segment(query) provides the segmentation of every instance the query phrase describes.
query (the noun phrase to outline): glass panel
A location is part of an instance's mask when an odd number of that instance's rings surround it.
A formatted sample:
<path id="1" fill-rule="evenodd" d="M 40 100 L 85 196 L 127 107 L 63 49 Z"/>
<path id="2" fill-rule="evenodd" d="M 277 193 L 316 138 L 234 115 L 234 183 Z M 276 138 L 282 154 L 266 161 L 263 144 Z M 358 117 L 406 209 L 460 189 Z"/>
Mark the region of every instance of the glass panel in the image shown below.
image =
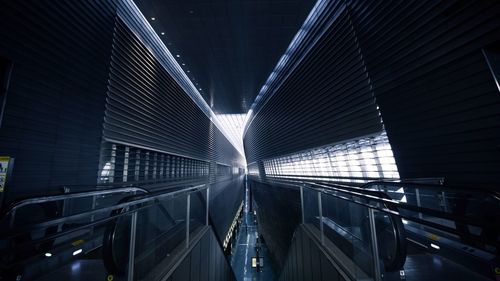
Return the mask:
<path id="1" fill-rule="evenodd" d="M 352 202 L 331 196 L 323 195 L 323 217 L 325 238 L 334 245 L 333 249 L 351 273 L 358 279 L 373 278 L 373 265 L 371 235 L 368 211 L 367 207 Z"/>
<path id="2" fill-rule="evenodd" d="M 172 198 L 159 200 L 159 202 L 139 211 L 137 228 L 135 254 L 135 267 L 134 271 L 136 279 L 155 280 L 167 272 L 173 265 L 175 254 L 179 252 L 185 248 L 187 207 L 186 203 L 187 195 L 183 195 Z"/>
<path id="3" fill-rule="evenodd" d="M 318 230 L 320 229 L 319 222 L 318 196 L 318 192 L 315 191 L 304 187 L 303 192 L 303 198 L 304 204 L 303 208 L 304 212 L 304 216 L 305 224 L 310 224 L 315 226 Z"/>
<path id="4" fill-rule="evenodd" d="M 50 217 L 44 210 L 46 206 L 34 204 L 24 208 L 16 216 L 16 222 L 12 229 L 2 228 L 2 231 L 10 231 L 13 235 L 9 241 L 3 239 L 2 250 L 7 250 L 0 254 L 2 261 L 2 271 L 0 275 L 7 280 L 20 280 L 22 275 L 22 280 L 59 280 L 61 275 L 67 273 L 78 278 L 84 275 L 91 280 L 105 280 L 108 273 L 117 274 L 126 278 L 129 257 L 130 231 L 130 214 L 116 219 L 81 228 L 83 219 L 69 219 L 63 224 L 54 224 L 44 227 L 34 228 L 36 223 L 48 223 L 57 217 Z M 24 230 L 16 236 L 16 226 L 33 227 L 28 231 Z M 57 236 L 62 230 L 73 232 L 62 236 Z"/>
<path id="5" fill-rule="evenodd" d="M 190 233 L 196 232 L 200 227 L 206 225 L 206 190 L 198 191 L 190 194 Z"/>

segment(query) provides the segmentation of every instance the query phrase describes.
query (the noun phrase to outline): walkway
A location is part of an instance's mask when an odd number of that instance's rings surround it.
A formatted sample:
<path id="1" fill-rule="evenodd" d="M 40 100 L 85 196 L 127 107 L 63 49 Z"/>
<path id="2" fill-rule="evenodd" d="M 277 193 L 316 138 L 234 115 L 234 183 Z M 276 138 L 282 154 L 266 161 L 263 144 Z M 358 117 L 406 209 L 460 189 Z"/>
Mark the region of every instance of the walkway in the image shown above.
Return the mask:
<path id="1" fill-rule="evenodd" d="M 259 255 L 264 261 L 264 266 L 258 270 L 256 268 L 252 268 L 252 257 L 257 257 L 256 248 L 258 234 L 257 226 L 254 220 L 254 216 L 249 209 L 249 195 L 248 186 L 245 187 L 245 204 L 243 218 L 243 222 L 237 238 L 236 246 L 234 250 L 234 254 L 231 259 L 231 265 L 238 281 L 272 281 L 277 279 L 276 275 L 270 261 L 268 250 L 264 244 L 261 244 L 261 249 Z"/>

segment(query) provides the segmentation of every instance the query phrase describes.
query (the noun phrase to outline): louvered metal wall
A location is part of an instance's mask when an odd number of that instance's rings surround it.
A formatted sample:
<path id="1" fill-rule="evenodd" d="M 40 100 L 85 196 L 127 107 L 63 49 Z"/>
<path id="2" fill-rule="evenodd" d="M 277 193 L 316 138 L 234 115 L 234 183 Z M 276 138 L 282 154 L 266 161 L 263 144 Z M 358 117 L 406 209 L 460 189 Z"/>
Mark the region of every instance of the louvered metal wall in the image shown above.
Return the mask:
<path id="1" fill-rule="evenodd" d="M 122 21 L 118 19 L 114 38 L 109 83 L 109 88 L 104 129 L 104 138 L 109 141 L 118 141 L 203 159 L 209 159 L 209 152 L 211 148 L 207 146 L 210 137 L 209 128 L 210 121 L 194 102 L 183 90 L 149 51 Z"/>
<path id="2" fill-rule="evenodd" d="M 320 1 L 322 10 L 310 21 L 314 27 L 303 27 L 305 35 L 324 27 L 326 32 L 319 36 L 321 43 L 315 45 L 302 61 L 292 55 L 312 43 L 306 40 L 294 47 L 283 68 L 288 76 L 277 75 L 266 91 L 254 106 L 253 116 L 248 124 L 244 141 L 249 163 L 360 136 L 381 129 L 376 107 L 379 106 L 385 128 L 402 178 L 444 177 L 446 182 L 454 184 L 494 185 L 500 183 L 500 95 L 482 50 L 500 42 L 500 3 L 496 1 L 381 1 Z M 335 14 L 319 21 L 325 13 Z M 286 68 L 294 64 L 299 64 L 294 70 Z M 329 26 L 327 21 L 333 19 L 333 23 Z M 373 104 L 372 94 L 376 100 Z"/>
<path id="3" fill-rule="evenodd" d="M 351 14 L 385 125 L 398 165 L 401 176 L 406 178 L 425 177 L 445 177 L 445 182 L 459 184 L 469 183 L 490 185 L 500 184 L 500 94 L 481 49 L 500 41 L 500 2 L 496 1 L 351 1 Z"/>
<path id="4" fill-rule="evenodd" d="M 0 156 L 10 156 L 15 158 L 14 174 L 7 184 L 8 201 L 22 197 L 62 192 L 62 186 L 73 186 L 72 191 L 79 190 L 74 185 L 87 189 L 98 183 L 121 182 L 137 183 L 166 176 L 180 178 L 199 175 L 202 182 L 215 182 L 217 178 L 217 164 L 241 167 L 243 158 L 219 129 L 213 113 L 151 27 L 131 0 L 121 1 L 22 1 L 7 0 L 0 2 L 0 59 L 14 63 L 3 122 L 0 131 Z M 236 210 L 226 210 L 229 221 Z M 233 175 L 224 174 L 224 180 Z"/>
<path id="5" fill-rule="evenodd" d="M 111 173 L 119 176 L 114 178 L 114 182 L 122 182 L 124 172 L 138 174 L 140 182 L 149 181 L 156 183 L 161 179 L 169 179 L 173 177 L 158 167 L 173 167 L 165 158 L 180 158 L 179 171 L 173 171 L 176 178 L 183 178 L 209 175 L 204 173 L 184 172 L 192 170 L 197 162 L 207 162 L 211 167 L 210 182 L 216 181 L 216 176 L 231 175 L 231 166 L 241 167 L 241 156 L 218 128 L 206 114 L 170 73 L 172 68 L 169 64 L 165 67 L 142 41 L 131 28 L 136 28 L 130 23 L 125 23 L 120 14 L 116 21 L 111 60 L 110 74 L 103 136 L 105 141 L 102 152 L 101 167 L 106 170 L 106 164 L 111 163 Z M 123 160 L 129 164 L 129 168 L 115 164 L 116 154 L 123 155 Z M 229 168 L 229 173 L 220 173 L 216 161 Z M 125 153 L 127 149 L 139 152 L 137 158 Z M 130 168 L 132 158 L 139 162 L 137 169 Z M 112 145 L 126 146 L 122 151 L 116 151 Z M 137 181 L 137 177 L 129 177 L 128 181 Z"/>
<path id="6" fill-rule="evenodd" d="M 306 28 L 310 24 L 305 24 L 302 30 L 308 35 L 297 46 L 287 51 L 288 61 L 278 73 L 277 82 L 269 86 L 268 94 L 254 110 L 254 116 L 246 132 L 244 140 L 248 163 L 306 149 L 362 136 L 381 131 L 382 126 L 370 87 L 369 80 L 357 44 L 354 31 L 348 17 L 346 6 L 339 1 L 326 4 L 312 27 Z"/>
<path id="7" fill-rule="evenodd" d="M 9 1 L 0 1 L 0 56 L 12 62 L 13 66 L 4 117 L 0 131 L 0 155 L 15 157 L 13 175 L 8 180 L 6 191 L 8 195 L 7 202 L 14 197 L 30 196 L 62 191 L 48 188 L 63 185 L 95 185 L 98 166 L 110 55 L 116 6 L 115 1 L 31 1 L 23 0 Z"/>

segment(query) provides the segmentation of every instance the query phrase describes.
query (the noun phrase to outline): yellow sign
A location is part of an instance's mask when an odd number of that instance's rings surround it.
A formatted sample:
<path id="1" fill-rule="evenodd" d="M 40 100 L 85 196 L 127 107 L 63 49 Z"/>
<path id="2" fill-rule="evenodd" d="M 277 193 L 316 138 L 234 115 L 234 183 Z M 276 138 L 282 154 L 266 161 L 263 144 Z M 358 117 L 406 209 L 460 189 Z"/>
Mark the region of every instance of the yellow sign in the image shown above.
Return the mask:
<path id="1" fill-rule="evenodd" d="M 256 257 L 252 257 L 252 268 L 256 268 L 257 266 L 257 258 Z"/>
<path id="2" fill-rule="evenodd" d="M 4 192 L 5 188 L 5 184 L 7 179 L 7 175 L 9 163 L 10 161 L 10 157 L 6 156 L 0 156 L 0 192 Z"/>
<path id="3" fill-rule="evenodd" d="M 79 239 L 81 240 L 77 240 L 71 243 L 72 246 L 77 246 L 82 244 L 86 241 Z"/>
<path id="4" fill-rule="evenodd" d="M 441 238 L 440 237 L 434 234 L 428 234 L 427 237 L 432 240 L 437 241 Z"/>

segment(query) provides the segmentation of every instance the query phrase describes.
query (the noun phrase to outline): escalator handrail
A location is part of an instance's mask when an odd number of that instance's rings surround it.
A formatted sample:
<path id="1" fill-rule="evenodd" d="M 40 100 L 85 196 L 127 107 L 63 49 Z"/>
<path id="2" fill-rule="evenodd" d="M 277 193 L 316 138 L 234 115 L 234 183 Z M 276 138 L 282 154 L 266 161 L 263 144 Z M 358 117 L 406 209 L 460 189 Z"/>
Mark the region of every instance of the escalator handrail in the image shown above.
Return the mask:
<path id="1" fill-rule="evenodd" d="M 367 189 L 379 185 L 386 186 L 409 187 L 415 187 L 434 190 L 447 191 L 455 193 L 473 193 L 477 194 L 480 193 L 491 197 L 497 201 L 500 201 L 500 192 L 495 190 L 487 189 L 479 187 L 473 187 L 473 188 L 461 185 L 457 185 L 449 186 L 442 184 L 419 182 L 418 179 L 399 179 L 391 178 L 369 177 L 352 177 L 330 176 L 299 175 L 269 175 L 267 178 L 288 180 L 331 183 L 349 186 L 355 186 Z M 429 180 L 441 182 L 444 182 L 444 178 L 430 178 L 424 180 Z M 344 182 L 340 180 L 361 180 L 365 182 Z M 331 181 L 326 179 L 337 179 L 341 181 Z"/>
<path id="2" fill-rule="evenodd" d="M 144 206 L 137 206 L 146 203 L 154 203 L 161 199 L 200 191 L 208 188 L 208 184 L 201 184 L 203 185 L 190 186 L 183 189 L 156 194 L 149 194 L 137 199 L 122 203 L 107 207 L 91 210 L 90 210 L 75 214 L 61 217 L 38 223 L 17 228 L 12 231 L 10 236 L 13 236 L 24 233 L 28 231 L 51 227 L 68 222 L 69 221 L 87 218 L 101 214 L 108 214 L 108 212 L 118 209 L 137 207 L 132 210 L 113 217 L 116 218 L 127 214 L 131 212 L 135 212 L 140 209 L 145 208 Z M 87 223 L 81 227 L 83 227 L 95 225 L 95 223 Z M 67 231 L 71 233 L 71 230 Z"/>
<path id="3" fill-rule="evenodd" d="M 3 218 L 10 216 L 10 225 L 12 226 L 15 219 L 15 215 L 17 210 L 21 208 L 29 205 L 40 204 L 57 201 L 61 201 L 66 200 L 79 198 L 99 196 L 112 194 L 125 193 L 135 193 L 139 192 L 144 193 L 148 193 L 148 190 L 138 187 L 124 187 L 122 188 L 114 188 L 99 190 L 82 192 L 70 193 L 58 195 L 46 196 L 29 198 L 18 201 L 14 203 L 8 208 L 4 214 Z"/>
<path id="4" fill-rule="evenodd" d="M 294 182 L 300 186 L 310 187 L 309 184 L 316 187 L 311 189 L 319 189 L 324 193 L 332 195 L 329 191 L 336 191 L 346 193 L 351 195 L 364 197 L 367 199 L 390 205 L 394 207 L 405 209 L 407 210 L 429 215 L 443 219 L 481 227 L 488 226 L 489 222 L 478 218 L 470 219 L 463 216 L 458 216 L 452 213 L 439 211 L 434 209 L 418 206 L 388 198 L 389 197 L 381 197 L 377 195 L 379 191 L 367 189 L 362 187 L 334 184 L 326 182 L 322 182 L 320 183 L 312 181 L 310 182 L 306 181 L 276 180 L 271 181 L 287 184 L 290 182 Z"/>
<path id="5" fill-rule="evenodd" d="M 303 184 L 316 186 L 320 189 L 325 187 L 324 193 L 332 195 L 329 191 L 337 191 L 347 193 L 351 195 L 364 197 L 367 199 L 372 200 L 395 207 L 433 216 L 441 219 L 450 220 L 476 226 L 483 227 L 489 224 L 489 222 L 481 220 L 477 218 L 471 219 L 461 216 L 457 216 L 452 213 L 444 212 L 429 208 L 416 206 L 411 204 L 392 199 L 390 197 L 378 196 L 380 191 L 370 190 L 359 187 L 355 187 L 332 185 L 324 183 L 306 182 Z"/>
<path id="6" fill-rule="evenodd" d="M 409 187 L 421 187 L 430 189 L 433 188 L 441 190 L 448 190 L 457 193 L 465 192 L 470 193 L 481 193 L 487 195 L 491 197 L 497 201 L 500 201 L 500 192 L 495 190 L 486 189 L 478 187 L 476 188 L 468 188 L 460 186 L 456 187 L 449 187 L 445 185 L 427 184 L 423 183 L 419 183 L 400 181 L 395 182 L 389 181 L 372 181 L 374 182 L 369 182 L 361 186 L 361 188 L 369 189 L 373 186 L 386 186 Z"/>
<path id="7" fill-rule="evenodd" d="M 370 177 L 353 177 L 331 176 L 300 175 L 268 175 L 267 178 L 289 180 L 316 182 L 330 183 L 351 186 L 358 186 L 362 188 L 368 189 L 374 186 L 380 185 L 384 186 L 413 187 L 444 191 L 449 191 L 455 193 L 463 192 L 466 193 L 481 193 L 491 197 L 500 202 L 500 192 L 495 190 L 488 189 L 480 187 L 471 187 L 460 185 L 449 186 L 442 184 L 419 182 L 415 180 L 390 178 Z M 352 183 L 340 181 L 336 182 L 337 181 L 321 180 L 322 179 L 356 180 L 363 180 L 363 183 Z M 444 178 L 429 178 L 428 180 L 438 181 L 443 182 Z M 307 180 L 300 179 L 302 178 L 307 178 Z"/>
<path id="8" fill-rule="evenodd" d="M 336 191 L 362 198 L 375 201 L 384 204 L 425 214 L 467 224 L 475 225 L 481 227 L 485 227 L 489 225 L 487 223 L 477 219 L 471 220 L 462 216 L 456 216 L 450 213 L 441 212 L 436 210 L 415 206 L 394 200 L 382 198 L 375 195 L 373 190 L 364 190 L 358 187 L 351 187 L 336 185 L 330 185 L 319 184 L 315 182 L 298 181 L 280 180 L 281 181 L 265 179 L 267 180 L 258 179 L 254 177 L 253 180 L 265 183 L 275 182 L 277 183 L 300 188 L 303 187 L 331 196 L 373 209 L 401 217 L 403 219 L 456 235 L 460 235 L 479 242 L 486 242 L 497 247 L 500 247 L 500 243 L 497 241 L 488 241 L 483 237 L 469 233 L 465 233 L 456 229 L 415 217 L 402 214 L 398 211 L 391 210 L 387 208 L 379 207 L 366 203 L 332 193 L 331 191 Z"/>

